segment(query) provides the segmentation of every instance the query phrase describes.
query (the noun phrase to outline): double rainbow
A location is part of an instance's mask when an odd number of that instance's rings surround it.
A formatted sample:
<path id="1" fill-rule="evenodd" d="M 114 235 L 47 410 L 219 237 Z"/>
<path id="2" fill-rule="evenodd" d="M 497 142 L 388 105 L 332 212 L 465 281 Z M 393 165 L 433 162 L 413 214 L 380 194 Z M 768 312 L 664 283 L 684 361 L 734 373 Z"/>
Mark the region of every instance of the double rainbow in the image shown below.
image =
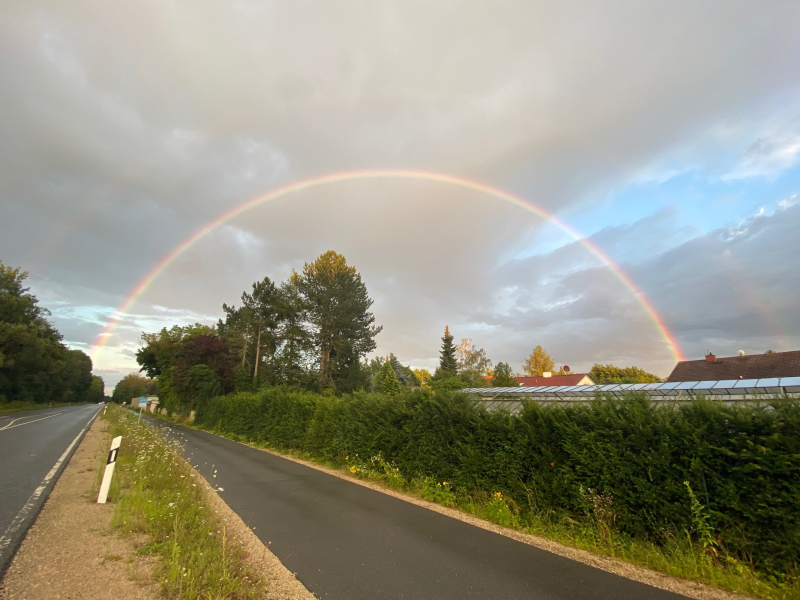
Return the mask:
<path id="1" fill-rule="evenodd" d="M 531 212 L 555 225 L 575 239 L 602 262 L 631 293 L 653 323 L 676 361 L 684 360 L 684 355 L 675 337 L 650 301 L 628 275 L 597 245 L 551 213 L 528 201 L 499 189 L 476 181 L 444 174 L 423 171 L 382 169 L 340 172 L 304 180 L 280 187 L 239 204 L 198 229 L 159 261 L 137 284 L 116 311 L 96 340 L 93 358 L 96 363 L 108 340 L 114 333 L 120 321 L 148 288 L 178 257 L 213 230 L 240 215 L 260 205 L 297 192 L 320 186 L 349 181 L 375 179 L 406 179 L 442 183 L 477 191 L 511 203 Z"/>

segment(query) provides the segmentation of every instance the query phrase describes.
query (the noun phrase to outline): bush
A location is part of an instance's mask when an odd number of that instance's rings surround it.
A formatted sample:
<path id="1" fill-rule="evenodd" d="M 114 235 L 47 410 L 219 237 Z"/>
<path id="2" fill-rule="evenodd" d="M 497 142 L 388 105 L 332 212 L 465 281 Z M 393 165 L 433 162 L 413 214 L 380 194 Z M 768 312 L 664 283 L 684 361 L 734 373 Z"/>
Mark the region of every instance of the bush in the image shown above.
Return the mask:
<path id="1" fill-rule="evenodd" d="M 662 545 L 689 532 L 699 542 L 708 543 L 708 530 L 697 531 L 698 510 L 705 510 L 715 543 L 728 554 L 766 574 L 797 576 L 800 557 L 800 402 L 788 399 L 750 406 L 733 406 L 702 400 L 667 408 L 652 404 L 645 395 L 633 395 L 623 400 L 601 398 L 589 403 L 565 407 L 527 403 L 518 416 L 488 411 L 463 394 L 421 390 L 394 397 L 361 393 L 341 398 L 270 387 L 256 393 L 243 393 L 210 399 L 196 417 L 201 426 L 282 450 L 295 450 L 339 466 L 346 466 L 349 456 L 376 457 L 395 465 L 407 482 L 416 479 L 448 483 L 447 492 L 495 498 L 496 522 L 524 521 L 525 514 L 560 514 L 573 518 L 598 513 L 587 497 L 603 499 L 604 528 Z M 687 490 L 697 490 L 694 502 Z"/>

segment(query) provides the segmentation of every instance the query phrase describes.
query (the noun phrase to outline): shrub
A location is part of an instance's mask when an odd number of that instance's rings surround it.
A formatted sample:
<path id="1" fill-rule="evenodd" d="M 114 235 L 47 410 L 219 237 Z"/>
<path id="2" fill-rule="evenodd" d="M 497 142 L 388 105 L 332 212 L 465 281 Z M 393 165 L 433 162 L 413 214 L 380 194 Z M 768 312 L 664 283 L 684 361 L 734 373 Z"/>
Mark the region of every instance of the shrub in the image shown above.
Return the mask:
<path id="1" fill-rule="evenodd" d="M 345 457 L 377 457 L 396 468 L 409 484 L 414 479 L 448 483 L 447 493 L 488 497 L 499 492 L 508 516 L 497 503 L 496 522 L 506 522 L 524 514 L 588 515 L 597 525 L 602 539 L 609 540 L 613 530 L 663 546 L 688 531 L 703 545 L 718 547 L 728 556 L 776 577 L 797 575 L 800 558 L 800 402 L 784 399 L 756 405 L 734 406 L 703 400 L 669 407 L 654 405 L 645 395 L 633 395 L 625 399 L 601 398 L 589 403 L 564 407 L 527 402 L 518 416 L 488 411 L 464 394 L 421 390 L 397 396 L 359 393 L 341 398 L 270 387 L 255 393 L 241 393 L 211 399 L 198 413 L 196 421 L 204 427 L 283 450 L 296 450 L 335 465 L 350 466 Z M 692 500 L 686 489 L 697 490 Z M 709 526 L 697 527 L 698 518 Z"/>

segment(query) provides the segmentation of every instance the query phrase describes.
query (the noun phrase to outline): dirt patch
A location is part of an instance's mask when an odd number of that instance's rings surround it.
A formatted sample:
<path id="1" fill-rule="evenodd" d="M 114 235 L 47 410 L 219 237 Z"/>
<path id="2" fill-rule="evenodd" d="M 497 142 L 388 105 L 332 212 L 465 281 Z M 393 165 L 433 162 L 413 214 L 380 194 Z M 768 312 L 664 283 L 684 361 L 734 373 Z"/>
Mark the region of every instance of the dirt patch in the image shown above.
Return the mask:
<path id="1" fill-rule="evenodd" d="M 92 491 L 97 468 L 110 445 L 107 423 L 98 418 L 89 430 L 62 474 L 38 517 L 27 533 L 0 586 L 0 598 L 8 600 L 96 600 L 114 598 L 149 600 L 161 597 L 158 588 L 150 576 L 151 560 L 128 560 L 135 549 L 135 541 L 111 534 L 109 527 L 114 508 L 112 504 L 98 505 Z"/>
<path id="2" fill-rule="evenodd" d="M 697 582 L 672 577 L 619 560 L 608 557 L 599 556 L 583 550 L 574 548 L 540 537 L 500 526 L 473 516 L 459 510 L 448 508 L 389 488 L 380 484 L 354 478 L 338 470 L 318 465 L 314 463 L 261 448 L 256 448 L 263 451 L 295 462 L 417 505 L 450 517 L 556 554 L 651 586 L 700 600 L 754 600 L 749 596 L 728 592 Z M 238 442 L 251 447 L 255 446 Z"/>

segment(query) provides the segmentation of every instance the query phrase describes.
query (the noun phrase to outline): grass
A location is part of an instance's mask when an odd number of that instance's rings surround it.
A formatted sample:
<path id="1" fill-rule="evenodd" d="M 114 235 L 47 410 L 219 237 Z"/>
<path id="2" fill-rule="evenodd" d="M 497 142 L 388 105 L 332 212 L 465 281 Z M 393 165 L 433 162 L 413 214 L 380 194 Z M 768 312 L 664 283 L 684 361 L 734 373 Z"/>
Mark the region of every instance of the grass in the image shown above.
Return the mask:
<path id="1" fill-rule="evenodd" d="M 209 506 L 201 486 L 191 468 L 181 456 L 175 446 L 165 441 L 143 422 L 139 422 L 134 414 L 111 403 L 105 417 L 111 424 L 111 435 L 123 437 L 108 501 L 116 503 L 111 528 L 124 534 L 144 535 L 146 542 L 137 552 L 156 556 L 155 575 L 167 597 L 185 600 L 248 599 L 260 597 L 264 585 L 244 562 L 241 550 L 231 543 L 224 525 Z"/>
<path id="2" fill-rule="evenodd" d="M 437 482 L 427 478 L 407 478 L 402 476 L 397 468 L 378 455 L 365 461 L 356 456 L 346 456 L 345 466 L 329 464 L 325 466 L 339 469 L 353 477 L 381 483 L 392 489 L 452 508 L 498 525 L 558 542 L 564 545 L 617 559 L 678 578 L 700 582 L 726 590 L 771 600 L 800 600 L 800 582 L 771 580 L 717 548 L 700 540 L 694 541 L 689 533 L 667 535 L 667 542 L 663 545 L 633 538 L 615 530 L 613 526 L 613 498 L 586 490 L 587 503 L 592 509 L 584 516 L 537 510 L 535 506 L 521 507 L 499 491 L 467 493 L 463 490 L 453 490 L 448 482 Z M 299 458 L 320 464 L 318 460 L 301 453 L 292 453 Z M 695 529 L 702 530 L 705 521 L 700 514 Z"/>
<path id="3" fill-rule="evenodd" d="M 593 495 L 593 490 L 586 490 L 588 505 L 595 508 L 584 516 L 537 510 L 535 506 L 521 507 L 498 491 L 468 493 L 463 490 L 454 490 L 448 482 L 439 482 L 423 477 L 405 477 L 396 467 L 379 456 L 363 459 L 357 456 L 345 456 L 345 465 L 326 462 L 302 452 L 287 452 L 239 439 L 234 436 L 226 436 L 239 441 L 338 470 L 352 477 L 383 484 L 391 489 L 459 510 L 476 517 L 505 527 L 551 540 L 567 546 L 614 558 L 674 577 L 699 582 L 729 591 L 770 600 L 800 600 L 800 582 L 772 580 L 756 572 L 748 565 L 726 555 L 722 549 L 710 549 L 692 538 L 687 531 L 668 535 L 664 546 L 633 538 L 615 530 L 613 526 L 613 498 Z"/>
<path id="4" fill-rule="evenodd" d="M 5 414 L 26 411 L 38 410 L 50 408 L 57 408 L 81 404 L 79 403 L 40 403 L 15 400 L 17 401 L 12 401 L 0 403 L 0 415 Z"/>
<path id="5" fill-rule="evenodd" d="M 423 477 L 408 477 L 378 455 L 366 459 L 356 455 L 343 457 L 344 463 L 331 463 L 304 452 L 283 450 L 236 436 L 213 432 L 237 441 L 340 471 L 351 477 L 382 484 L 391 489 L 459 510 L 481 519 L 522 532 L 545 538 L 567 546 L 614 558 L 671 576 L 702 583 L 736 593 L 741 593 L 768 600 L 800 600 L 800 580 L 778 581 L 757 573 L 748 565 L 726 555 L 724 551 L 692 538 L 687 531 L 667 534 L 665 544 L 661 545 L 628 536 L 614 529 L 613 499 L 586 489 L 587 503 L 592 509 L 584 516 L 537 509 L 534 505 L 521 507 L 498 491 L 470 492 L 453 488 L 448 482 L 436 481 Z M 157 415 L 161 419 L 191 424 L 180 418 Z M 703 516 L 699 514 L 696 529 L 703 530 Z"/>

